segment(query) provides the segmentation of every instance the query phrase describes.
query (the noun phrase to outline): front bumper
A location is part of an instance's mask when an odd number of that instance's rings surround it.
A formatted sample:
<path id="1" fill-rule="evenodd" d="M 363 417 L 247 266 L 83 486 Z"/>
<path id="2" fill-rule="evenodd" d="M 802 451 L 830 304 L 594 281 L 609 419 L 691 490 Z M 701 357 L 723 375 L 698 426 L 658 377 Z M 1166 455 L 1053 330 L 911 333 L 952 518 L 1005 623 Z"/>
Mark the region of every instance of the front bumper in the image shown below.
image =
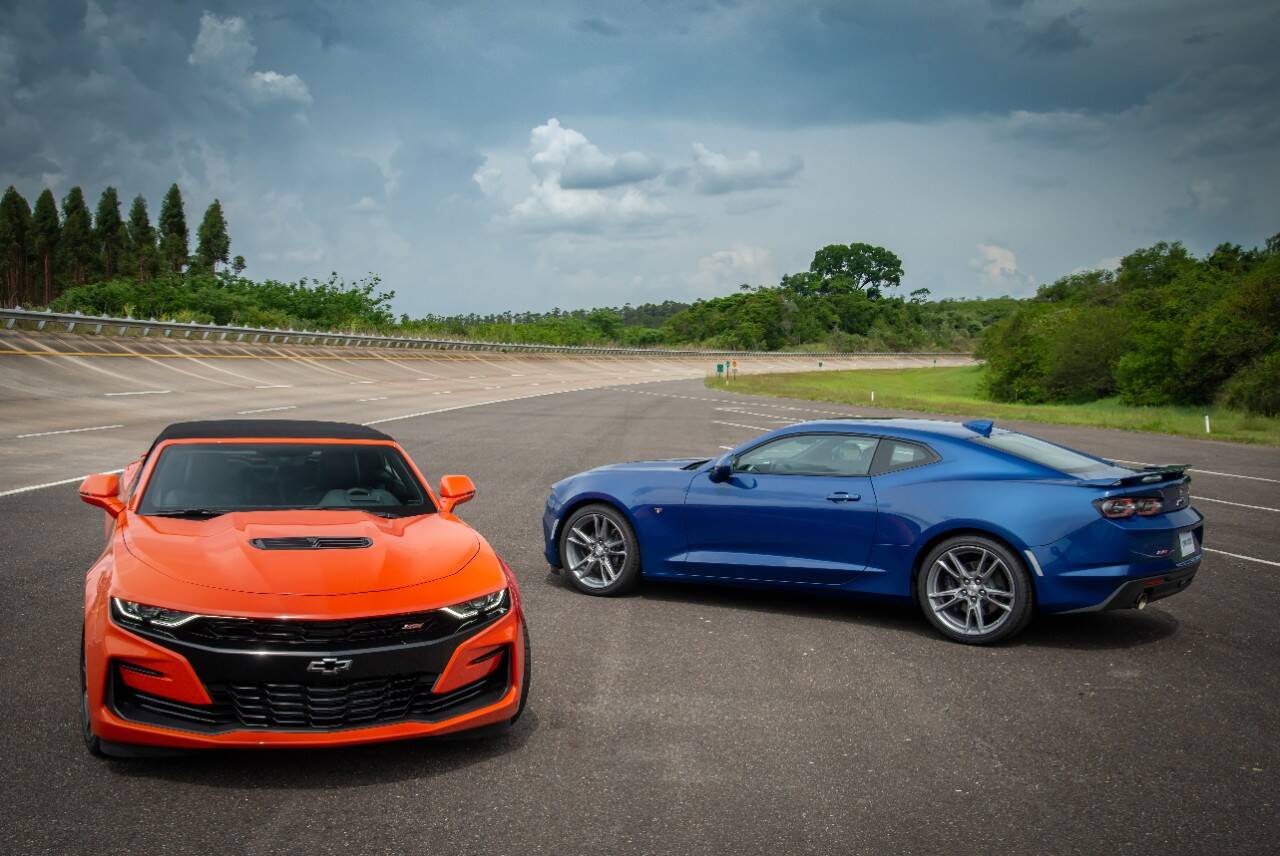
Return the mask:
<path id="1" fill-rule="evenodd" d="M 86 676 L 93 730 L 103 741 L 183 748 L 339 746 L 444 734 L 509 721 L 517 713 L 523 687 L 525 649 L 523 618 L 517 603 L 504 615 L 475 630 L 421 643 L 347 649 L 267 650 L 231 649 L 145 636 L 106 619 L 100 639 L 86 650 Z"/>

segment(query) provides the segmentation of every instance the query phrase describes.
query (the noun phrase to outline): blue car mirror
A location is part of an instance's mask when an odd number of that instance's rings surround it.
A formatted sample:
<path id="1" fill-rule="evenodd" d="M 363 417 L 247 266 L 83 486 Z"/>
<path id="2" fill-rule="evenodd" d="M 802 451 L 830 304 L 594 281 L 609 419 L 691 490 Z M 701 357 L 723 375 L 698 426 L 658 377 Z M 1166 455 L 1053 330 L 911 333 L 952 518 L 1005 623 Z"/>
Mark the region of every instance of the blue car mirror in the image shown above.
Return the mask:
<path id="1" fill-rule="evenodd" d="M 709 472 L 709 479 L 713 482 L 718 483 L 728 481 L 732 474 L 732 459 L 730 455 L 726 454 L 717 459 L 712 466 Z"/>

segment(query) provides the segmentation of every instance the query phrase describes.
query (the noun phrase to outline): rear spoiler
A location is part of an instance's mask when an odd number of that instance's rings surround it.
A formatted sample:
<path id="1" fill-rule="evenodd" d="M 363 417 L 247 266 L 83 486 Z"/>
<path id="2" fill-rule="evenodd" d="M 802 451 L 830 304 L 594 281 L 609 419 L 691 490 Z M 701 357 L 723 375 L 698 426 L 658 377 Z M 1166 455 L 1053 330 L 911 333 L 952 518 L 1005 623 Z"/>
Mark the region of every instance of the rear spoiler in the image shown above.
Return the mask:
<path id="1" fill-rule="evenodd" d="M 1152 465 L 1133 470 L 1132 474 L 1114 478 L 1086 479 L 1080 483 L 1088 486 L 1107 487 L 1127 487 L 1156 484 L 1179 481 L 1185 476 L 1187 470 L 1192 466 L 1188 464 L 1178 464 L 1174 465 Z"/>

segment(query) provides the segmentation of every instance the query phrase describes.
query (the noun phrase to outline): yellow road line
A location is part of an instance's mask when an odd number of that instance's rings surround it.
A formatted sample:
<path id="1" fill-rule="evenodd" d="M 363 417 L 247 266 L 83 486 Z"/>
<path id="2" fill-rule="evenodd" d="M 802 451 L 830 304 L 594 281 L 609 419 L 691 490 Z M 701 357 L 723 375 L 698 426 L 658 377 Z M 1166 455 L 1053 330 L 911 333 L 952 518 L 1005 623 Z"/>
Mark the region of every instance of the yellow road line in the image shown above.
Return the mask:
<path id="1" fill-rule="evenodd" d="M 62 352 L 0 349 L 0 356 L 83 357 L 145 358 L 168 359 L 241 359 L 266 360 L 367 360 L 389 360 L 426 361 L 439 358 L 436 356 L 399 356 L 393 357 L 381 355 L 370 356 L 301 354 L 297 355 L 213 354 L 204 353 L 182 354 L 114 352 Z"/>

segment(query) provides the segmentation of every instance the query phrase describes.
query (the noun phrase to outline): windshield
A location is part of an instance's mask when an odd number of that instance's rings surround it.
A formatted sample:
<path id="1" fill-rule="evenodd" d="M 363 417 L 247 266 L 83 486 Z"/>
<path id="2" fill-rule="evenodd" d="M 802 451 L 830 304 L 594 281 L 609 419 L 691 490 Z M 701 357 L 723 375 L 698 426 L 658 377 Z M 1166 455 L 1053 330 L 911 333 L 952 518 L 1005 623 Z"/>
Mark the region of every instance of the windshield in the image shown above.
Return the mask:
<path id="1" fill-rule="evenodd" d="M 1070 449 L 1027 435 L 1010 432 L 993 433 L 990 437 L 974 438 L 975 442 L 992 447 L 1066 474 L 1075 474 L 1104 468 L 1108 465 L 1096 459 Z"/>
<path id="2" fill-rule="evenodd" d="M 386 516 L 406 516 L 433 512 L 436 508 L 400 453 L 389 445 L 322 443 L 221 443 L 172 445 L 163 450 L 139 504 L 139 513 L 146 515 L 210 516 L 231 511 L 286 509 L 359 509 Z"/>

